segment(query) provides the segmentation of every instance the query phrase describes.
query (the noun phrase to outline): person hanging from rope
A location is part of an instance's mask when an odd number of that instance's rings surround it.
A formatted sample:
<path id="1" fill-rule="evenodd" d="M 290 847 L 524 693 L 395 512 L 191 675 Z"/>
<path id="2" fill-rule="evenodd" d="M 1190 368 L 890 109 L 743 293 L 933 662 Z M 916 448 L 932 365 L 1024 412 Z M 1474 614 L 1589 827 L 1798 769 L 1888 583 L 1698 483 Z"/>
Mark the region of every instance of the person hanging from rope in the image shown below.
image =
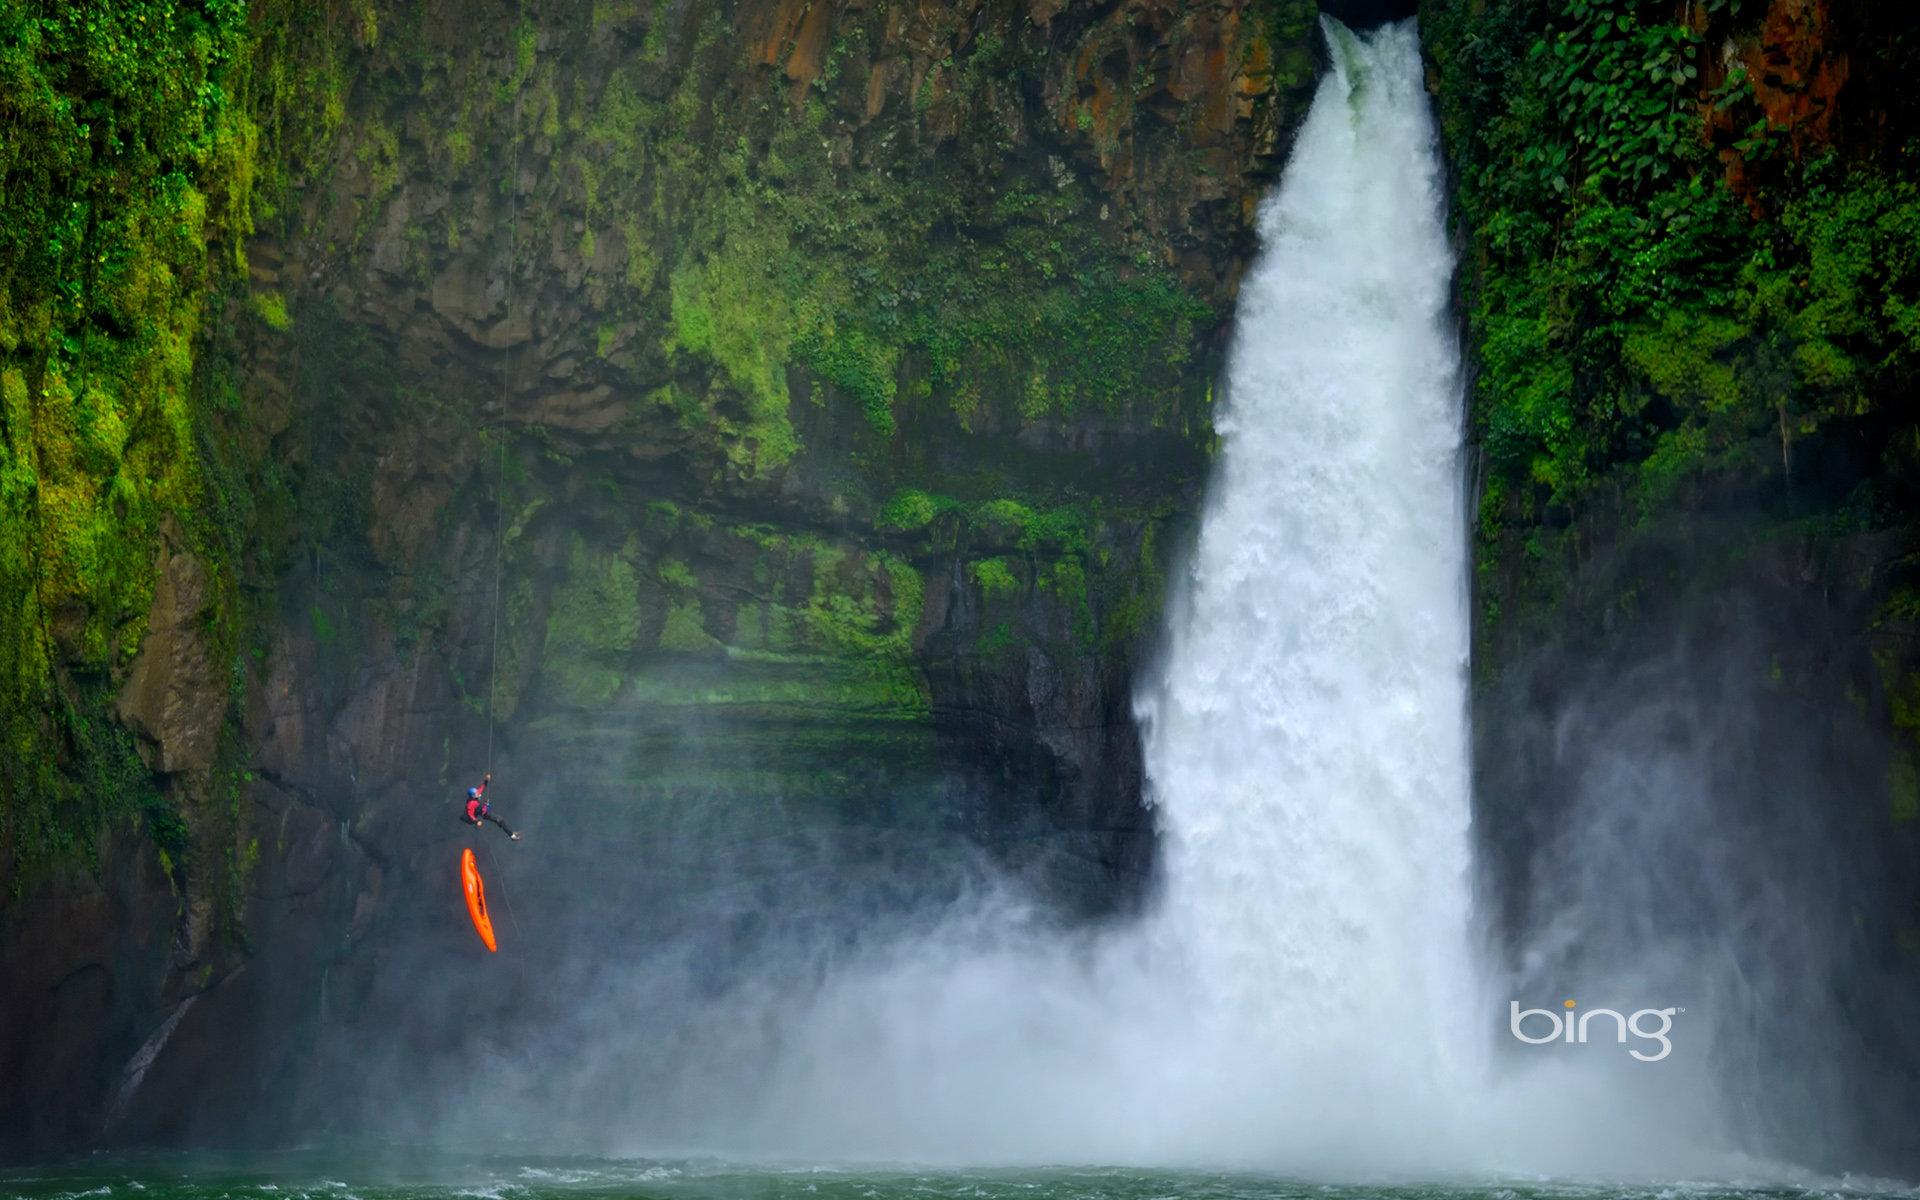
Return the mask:
<path id="1" fill-rule="evenodd" d="M 480 785 L 467 790 L 464 813 L 462 817 L 463 822 L 479 827 L 490 820 L 508 834 L 510 840 L 520 840 L 521 835 L 513 830 L 500 818 L 492 814 L 490 802 L 485 797 L 486 790 L 491 781 L 491 773 L 487 772 Z"/>

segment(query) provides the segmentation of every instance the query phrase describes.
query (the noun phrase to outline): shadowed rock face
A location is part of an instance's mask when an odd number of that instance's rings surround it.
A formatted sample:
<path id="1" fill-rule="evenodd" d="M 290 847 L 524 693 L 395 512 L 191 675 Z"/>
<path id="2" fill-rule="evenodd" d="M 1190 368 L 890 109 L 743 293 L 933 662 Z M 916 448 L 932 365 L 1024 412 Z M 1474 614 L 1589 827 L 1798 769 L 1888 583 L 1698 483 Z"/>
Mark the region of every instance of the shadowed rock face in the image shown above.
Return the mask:
<path id="1" fill-rule="evenodd" d="M 219 682 L 205 631 L 205 616 L 210 603 L 205 567 L 190 554 L 165 551 L 156 574 L 156 588 L 147 633 L 117 701 L 121 719 L 144 738 L 154 769 L 171 775 L 211 768 L 220 731 L 217 723 L 209 722 L 204 707 L 208 695 L 219 695 Z"/>
<path id="2" fill-rule="evenodd" d="M 580 939 L 611 939 L 631 958 L 672 932 L 724 929 L 715 978 L 772 934 L 765 914 L 906 910 L 956 885 L 945 865 L 985 856 L 1071 918 L 1123 911 L 1143 894 L 1153 861 L 1129 691 L 1207 470 L 1210 391 L 1259 193 L 1278 165 L 1313 71 L 1311 3 L 898 5 L 749 0 L 729 5 L 529 6 L 525 27 L 451 3 L 382 12 L 378 30 L 327 30 L 344 54 L 335 92 L 311 102 L 342 117 L 299 163 L 299 201 L 248 246 L 255 295 L 284 298 L 292 327 L 231 334 L 255 431 L 289 496 L 284 533 L 261 553 L 259 625 L 239 674 L 246 700 L 233 773 L 211 766 L 235 672 L 205 659 L 192 559 L 170 556 L 120 709 L 189 810 L 235 848 L 231 861 L 162 869 L 141 833 L 115 833 L 99 880 L 69 880 L 0 911 L 0 1008 L 0 1102 L 0 1143 L 30 1149 L 352 1120 L 356 1107 L 309 1089 L 312 1047 L 380 1037 L 421 1070 L 462 1062 L 479 1034 L 537 1011 Z M 463 836 L 455 797 L 491 764 L 501 813 L 529 835 L 496 876 L 548 948 L 496 960 L 488 989 L 444 992 L 421 962 L 462 979 L 466 934 L 447 872 Z M 238 929 L 216 935 L 215 909 L 239 913 Z"/>

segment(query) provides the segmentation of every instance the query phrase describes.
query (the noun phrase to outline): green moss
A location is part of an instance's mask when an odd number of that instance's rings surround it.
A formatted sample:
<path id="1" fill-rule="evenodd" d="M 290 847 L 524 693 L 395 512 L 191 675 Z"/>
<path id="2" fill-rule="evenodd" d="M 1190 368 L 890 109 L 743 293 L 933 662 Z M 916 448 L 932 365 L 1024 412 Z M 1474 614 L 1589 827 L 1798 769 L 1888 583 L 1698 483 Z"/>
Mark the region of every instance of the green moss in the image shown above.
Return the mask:
<path id="1" fill-rule="evenodd" d="M 530 75 L 535 64 L 538 30 L 530 21 L 521 25 L 515 34 L 516 72 L 523 79 Z"/>
<path id="2" fill-rule="evenodd" d="M 789 399 L 783 365 L 793 335 L 794 313 L 770 268 L 784 249 L 779 234 L 752 222 L 734 228 L 711 257 L 683 264 L 670 278 L 673 337 L 668 349 L 699 355 L 717 364 L 726 383 L 743 397 L 750 417 L 742 424 L 717 415 L 712 419 L 727 440 L 729 455 L 736 463 L 760 472 L 784 465 L 799 448 L 788 414 Z"/>
<path id="3" fill-rule="evenodd" d="M 253 298 L 254 310 L 270 329 L 283 332 L 291 328 L 292 322 L 288 313 L 284 296 L 275 290 L 256 294 Z"/>
<path id="4" fill-rule="evenodd" d="M 908 726 L 924 725 L 924 706 L 916 699 L 904 704 L 889 680 L 843 660 L 808 656 L 761 656 L 735 651 L 720 655 L 675 659 L 672 666 L 656 665 L 637 675 L 629 701 L 684 713 L 688 708 L 706 707 L 728 710 L 729 718 L 784 722 L 776 736 L 785 744 L 812 737 L 845 753 L 859 732 L 856 722 L 879 721 Z M 694 674 L 681 670 L 685 665 L 715 663 L 711 673 Z M 708 650 L 715 645 L 710 639 L 689 649 Z"/>
<path id="5" fill-rule="evenodd" d="M 901 532 L 913 532 L 925 528 L 943 513 L 955 507 L 956 502 L 947 497 L 934 495 L 914 488 L 903 488 L 893 494 L 881 509 L 876 518 L 876 524 L 880 529 Z"/>
<path id="6" fill-rule="evenodd" d="M 1249 75 L 1256 78 L 1263 73 L 1269 77 L 1273 90 L 1286 95 L 1311 83 L 1315 68 L 1311 49 L 1313 32 L 1318 16 L 1318 5 L 1307 0 L 1262 0 L 1252 8 L 1260 23 L 1256 35 L 1248 39 L 1245 50 Z"/>
<path id="7" fill-rule="evenodd" d="M 1025 551 L 1049 550 L 1085 554 L 1089 549 L 1089 529 L 1094 520 L 1088 512 L 1076 506 L 1061 506 L 1039 509 L 1009 497 L 1000 497 L 965 509 L 968 525 L 992 538 L 1012 542 Z"/>
<path id="8" fill-rule="evenodd" d="M 1004 558 L 995 557 L 977 561 L 969 565 L 969 573 L 981 590 L 983 596 L 989 603 L 1018 593 L 1020 589 L 1019 581 Z"/>
<path id="9" fill-rule="evenodd" d="M 1089 551 L 1089 516 L 1075 507 L 1055 507 L 1030 514 L 1021 530 L 1020 545 L 1023 550 L 1034 551 L 1046 549 L 1084 555 Z"/>
<path id="10" fill-rule="evenodd" d="M 323 649 L 330 648 L 339 637 L 339 633 L 332 620 L 321 605 L 316 604 L 310 607 L 310 623 L 316 644 Z"/>
<path id="11" fill-rule="evenodd" d="M 683 652 L 709 650 L 719 646 L 719 642 L 706 631 L 702 612 L 698 601 L 690 599 L 671 601 L 658 643 L 661 650 Z"/>
<path id="12" fill-rule="evenodd" d="M 1125 654 L 1152 634 L 1157 627 L 1165 596 L 1166 585 L 1159 559 L 1159 536 L 1157 523 L 1148 522 L 1141 534 L 1136 568 L 1131 577 L 1121 580 L 1121 590 L 1106 606 L 1107 616 L 1099 636 L 1103 652 L 1115 656 Z"/>
<path id="13" fill-rule="evenodd" d="M 376 116 L 371 116 L 357 132 L 354 143 L 356 162 L 368 181 L 367 193 L 359 202 L 359 213 L 355 228 L 355 241 L 363 239 L 371 232 L 387 200 L 398 187 L 403 167 L 398 134 Z"/>
<path id="14" fill-rule="evenodd" d="M 972 514 L 975 521 L 983 525 L 1000 527 L 1004 532 L 1012 532 L 1022 535 L 1034 518 L 1033 510 L 1021 502 L 1008 498 L 1000 498 L 976 506 Z"/>
<path id="15" fill-rule="evenodd" d="M 471 134 L 464 129 L 455 129 L 448 132 L 443 139 L 443 144 L 447 152 L 450 165 L 455 172 L 465 168 L 473 161 L 474 147 Z"/>
<path id="16" fill-rule="evenodd" d="M 1003 620 L 985 629 L 976 643 L 976 650 L 982 654 L 995 655 L 1013 649 L 1017 643 L 1010 620 Z"/>
<path id="17" fill-rule="evenodd" d="M 555 589 L 547 622 L 543 676 L 560 703 L 584 706 L 604 704 L 613 698 L 627 676 L 631 654 L 638 643 L 641 620 L 638 594 L 639 576 L 631 561 L 631 547 L 616 553 L 590 547 L 578 534 L 570 542 L 566 577 Z"/>
<path id="18" fill-rule="evenodd" d="M 1065 612 L 1071 637 L 1082 648 L 1092 649 L 1096 642 L 1096 630 L 1090 602 L 1086 572 L 1080 560 L 1071 556 L 1057 560 L 1041 579 L 1042 586 L 1055 595 Z"/>
<path id="19" fill-rule="evenodd" d="M 913 659 L 912 634 L 923 604 L 923 584 L 913 566 L 888 554 L 849 553 L 821 545 L 811 550 L 813 582 L 802 614 L 805 646 L 840 658 L 863 677 L 868 703 L 920 717 L 929 710 L 928 692 Z"/>
<path id="20" fill-rule="evenodd" d="M 878 556 L 879 565 L 885 570 L 888 596 L 889 619 L 895 629 L 897 643 L 904 654 L 912 654 L 911 635 L 923 614 L 925 597 L 923 580 L 918 570 L 907 561 L 892 555 L 884 553 Z"/>
<path id="21" fill-rule="evenodd" d="M 901 348 L 881 341 L 860 328 L 837 330 L 830 322 L 807 329 L 793 345 L 799 360 L 856 400 L 874 432 L 890 437 L 895 429 L 893 406 L 897 388 L 896 375 Z"/>
<path id="22" fill-rule="evenodd" d="M 698 587 L 698 580 L 689 567 L 681 560 L 670 558 L 663 558 L 657 568 L 657 573 L 661 581 L 673 587 L 690 591 Z"/>

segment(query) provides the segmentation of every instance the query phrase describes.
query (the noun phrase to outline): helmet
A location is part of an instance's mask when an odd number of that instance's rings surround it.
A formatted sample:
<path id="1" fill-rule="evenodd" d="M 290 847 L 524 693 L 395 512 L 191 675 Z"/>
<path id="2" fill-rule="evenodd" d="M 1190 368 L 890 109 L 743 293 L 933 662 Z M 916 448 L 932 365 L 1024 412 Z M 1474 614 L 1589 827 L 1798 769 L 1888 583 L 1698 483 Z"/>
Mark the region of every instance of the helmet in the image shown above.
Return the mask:
<path id="1" fill-rule="evenodd" d="M 475 787 L 470 787 L 467 793 L 468 797 L 477 799 L 480 795 L 479 789 Z"/>

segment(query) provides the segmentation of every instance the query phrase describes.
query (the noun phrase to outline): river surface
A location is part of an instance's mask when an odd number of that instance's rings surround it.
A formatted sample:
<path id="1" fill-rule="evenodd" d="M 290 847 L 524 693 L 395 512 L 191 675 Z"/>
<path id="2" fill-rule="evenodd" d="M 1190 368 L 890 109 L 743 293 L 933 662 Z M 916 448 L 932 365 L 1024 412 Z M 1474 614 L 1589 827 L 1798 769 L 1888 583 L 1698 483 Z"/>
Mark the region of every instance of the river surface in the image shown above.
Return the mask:
<path id="1" fill-rule="evenodd" d="M 710 1159 L 623 1159 L 463 1156 L 437 1151 L 385 1149 L 372 1153 L 305 1152 L 240 1156 L 196 1154 L 96 1157 L 61 1166 L 0 1171 L 0 1196 L 52 1200 L 539 1200 L 544 1197 L 685 1200 L 1279 1200 L 1859 1200 L 1869 1197 L 1917 1197 L 1920 1192 L 1891 1180 L 1809 1179 L 1798 1184 L 1679 1183 L 1614 1185 L 1539 1180 L 1418 1184 L 1321 1184 L 1256 1173 L 1187 1172 L 1110 1168 L 919 1169 L 908 1167 L 747 1166 Z"/>

